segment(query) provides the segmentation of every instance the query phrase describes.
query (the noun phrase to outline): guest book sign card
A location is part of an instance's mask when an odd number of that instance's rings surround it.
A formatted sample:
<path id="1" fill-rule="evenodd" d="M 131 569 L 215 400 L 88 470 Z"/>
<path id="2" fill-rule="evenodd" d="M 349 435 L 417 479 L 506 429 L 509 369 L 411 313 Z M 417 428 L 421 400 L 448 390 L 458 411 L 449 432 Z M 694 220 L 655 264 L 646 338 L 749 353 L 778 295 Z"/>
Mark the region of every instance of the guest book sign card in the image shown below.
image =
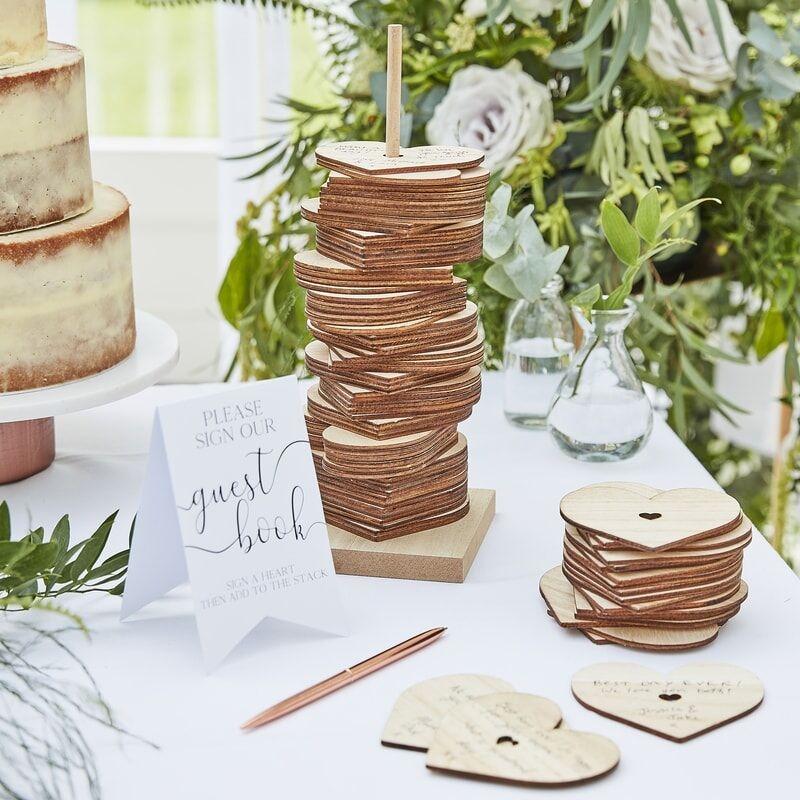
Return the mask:
<path id="1" fill-rule="evenodd" d="M 338 594 L 328 537 L 296 379 L 289 377 L 256 383 L 156 409 L 149 460 L 132 546 L 122 608 L 123 619 L 188 579 L 193 595 L 197 625 L 207 666 L 216 666 L 265 616 L 336 633 L 347 632 Z"/>

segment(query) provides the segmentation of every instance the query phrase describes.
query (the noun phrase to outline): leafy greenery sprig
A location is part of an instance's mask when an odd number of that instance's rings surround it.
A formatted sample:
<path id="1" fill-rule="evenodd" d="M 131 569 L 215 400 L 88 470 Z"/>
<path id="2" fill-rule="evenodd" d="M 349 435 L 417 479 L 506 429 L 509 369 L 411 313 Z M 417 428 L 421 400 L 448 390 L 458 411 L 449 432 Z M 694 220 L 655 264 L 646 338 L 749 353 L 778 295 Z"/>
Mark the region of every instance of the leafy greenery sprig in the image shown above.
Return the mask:
<path id="1" fill-rule="evenodd" d="M 99 799 L 102 793 L 94 755 L 84 731 L 89 722 L 131 736 L 117 725 L 88 668 L 65 642 L 69 633 L 77 629 L 89 634 L 82 618 L 60 602 L 65 595 L 100 592 L 118 596 L 123 589 L 130 550 L 101 558 L 118 513 L 111 514 L 89 537 L 73 544 L 69 516 L 61 517 L 48 537 L 40 526 L 19 538 L 12 538 L 11 515 L 6 501 L 0 505 L 0 702 L 0 796 L 9 800 L 86 798 Z M 36 611 L 53 612 L 70 620 L 71 627 L 42 627 L 30 616 Z M 58 667 L 49 662 L 55 655 Z"/>
<path id="2" fill-rule="evenodd" d="M 0 717 L 0 796 L 5 800 L 87 800 L 101 800 L 102 789 L 93 751 L 86 734 L 88 725 L 97 725 L 126 737 L 132 735 L 119 727 L 89 670 L 67 643 L 68 637 L 74 628 L 45 628 L 33 623 L 27 615 L 5 617 L 0 634 L 0 695 L 3 711 Z M 139 742 L 155 747 L 151 742 L 135 737 Z M 50 661 L 55 657 L 58 668 Z"/>
<path id="3" fill-rule="evenodd" d="M 669 213 L 664 214 L 657 187 L 653 187 L 644 196 L 637 206 L 633 220 L 629 221 L 621 209 L 608 199 L 602 201 L 600 209 L 601 230 L 613 252 L 626 268 L 618 285 L 605 296 L 599 283 L 594 284 L 574 296 L 571 302 L 588 314 L 593 310 L 618 310 L 623 308 L 632 291 L 642 267 L 667 250 L 678 245 L 694 245 L 693 241 L 680 237 L 670 237 L 667 233 L 696 207 L 705 202 L 721 202 L 715 198 L 698 198 Z"/>
<path id="4" fill-rule="evenodd" d="M 11 611 L 29 609 L 35 606 L 43 610 L 57 610 L 83 625 L 73 613 L 53 603 L 55 599 L 69 593 L 81 593 L 102 592 L 117 596 L 122 593 L 129 555 L 129 549 L 100 560 L 117 515 L 117 511 L 103 521 L 89 538 L 72 544 L 69 517 L 64 515 L 47 538 L 41 526 L 18 539 L 12 540 L 10 513 L 6 501 L 0 505 L 0 609 Z M 132 523 L 129 538 L 134 534 Z"/>

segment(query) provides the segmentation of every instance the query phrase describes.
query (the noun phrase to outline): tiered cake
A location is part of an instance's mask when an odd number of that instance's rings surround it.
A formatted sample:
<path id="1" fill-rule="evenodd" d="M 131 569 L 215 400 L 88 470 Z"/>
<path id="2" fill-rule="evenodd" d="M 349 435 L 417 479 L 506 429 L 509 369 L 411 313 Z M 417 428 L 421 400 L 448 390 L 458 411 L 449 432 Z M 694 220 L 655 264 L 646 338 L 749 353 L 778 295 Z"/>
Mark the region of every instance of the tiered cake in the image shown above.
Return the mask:
<path id="1" fill-rule="evenodd" d="M 306 289 L 309 327 L 316 339 L 306 349 L 306 365 L 320 380 L 308 392 L 307 420 L 327 522 L 374 541 L 437 528 L 463 518 L 469 511 L 467 483 L 467 443 L 455 426 L 469 416 L 480 395 L 480 369 L 484 349 L 474 304 L 466 300 L 466 283 L 452 274 L 452 264 L 480 256 L 487 170 L 480 166 L 484 153 L 470 148 L 411 148 L 387 158 L 383 143 L 353 142 L 321 146 L 316 161 L 332 171 L 318 198 L 302 203 L 303 217 L 317 224 L 317 249 L 298 254 L 294 265 L 298 283 Z"/>
<path id="2" fill-rule="evenodd" d="M 88 142 L 83 56 L 75 47 L 46 42 L 44 0 L 0 0 L 0 392 L 37 388 L 84 377 L 110 367 L 132 353 L 135 341 L 128 205 L 122 193 L 92 181 Z"/>

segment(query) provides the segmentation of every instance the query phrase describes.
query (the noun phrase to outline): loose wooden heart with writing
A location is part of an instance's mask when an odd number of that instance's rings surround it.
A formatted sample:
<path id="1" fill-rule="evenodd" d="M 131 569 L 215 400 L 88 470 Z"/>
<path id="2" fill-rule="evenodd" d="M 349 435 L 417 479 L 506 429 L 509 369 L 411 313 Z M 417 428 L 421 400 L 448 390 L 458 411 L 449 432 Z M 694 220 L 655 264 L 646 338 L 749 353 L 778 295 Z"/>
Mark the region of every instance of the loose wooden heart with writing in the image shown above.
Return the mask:
<path id="1" fill-rule="evenodd" d="M 427 680 L 410 687 L 402 693 L 395 704 L 381 737 L 382 744 L 399 748 L 426 751 L 441 720 L 461 703 L 489 694 L 500 692 L 513 691 L 513 687 L 505 681 L 491 676 L 467 674 L 441 676 Z M 555 718 L 551 727 L 555 727 L 561 719 L 560 708 L 541 698 L 541 714 L 550 719 Z"/>
<path id="2" fill-rule="evenodd" d="M 724 532 L 739 524 L 742 513 L 736 500 L 722 492 L 703 489 L 673 489 L 648 497 L 625 488 L 599 485 L 585 487 L 566 495 L 560 503 L 561 516 L 568 522 L 583 530 L 599 533 L 616 540 L 624 541 L 647 550 L 657 550 L 671 547 L 682 542 Z"/>
<path id="3" fill-rule="evenodd" d="M 390 158 L 385 155 L 385 145 L 380 142 L 354 142 L 350 141 L 321 145 L 316 150 L 317 163 L 321 166 L 336 170 L 347 175 L 379 175 L 401 172 L 405 173 L 426 172 L 433 170 L 455 168 L 463 171 L 477 166 L 484 160 L 484 153 L 478 149 L 456 146 L 424 146 L 409 148 L 400 148 L 400 155 L 395 158 Z"/>
<path id="4" fill-rule="evenodd" d="M 748 714 L 761 703 L 764 695 L 763 685 L 756 675 L 740 667 L 724 664 L 700 664 L 681 667 L 665 676 L 654 670 L 634 664 L 608 663 L 592 665 L 576 673 L 572 680 L 572 693 L 581 704 L 603 715 L 677 742 L 683 742 Z"/>
<path id="5" fill-rule="evenodd" d="M 599 735 L 569 730 L 541 728 L 540 710 L 542 698 L 520 693 L 500 693 L 486 696 L 460 705 L 442 721 L 429 747 L 426 764 L 429 768 L 468 776 L 529 785 L 567 785 L 593 779 L 611 771 L 619 761 L 619 750 L 613 742 Z"/>

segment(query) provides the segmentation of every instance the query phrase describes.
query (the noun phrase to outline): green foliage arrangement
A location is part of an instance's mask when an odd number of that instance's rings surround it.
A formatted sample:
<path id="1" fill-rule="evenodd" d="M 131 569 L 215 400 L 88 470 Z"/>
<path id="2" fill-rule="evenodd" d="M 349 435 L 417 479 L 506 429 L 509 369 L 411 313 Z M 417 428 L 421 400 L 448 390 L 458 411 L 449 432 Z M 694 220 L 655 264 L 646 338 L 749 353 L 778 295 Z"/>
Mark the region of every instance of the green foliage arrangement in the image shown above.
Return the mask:
<path id="1" fill-rule="evenodd" d="M 270 195 L 249 207 L 239 226 L 241 243 L 219 295 L 224 314 L 242 335 L 237 364 L 244 377 L 265 377 L 302 368 L 304 295 L 291 278 L 292 252 L 314 244 L 298 213 L 298 200 L 315 193 L 326 173 L 313 165 L 313 150 L 321 140 L 382 139 L 386 24 L 405 25 L 403 145 L 460 143 L 483 148 L 493 174 L 483 258 L 455 267 L 479 308 L 486 339 L 486 366 L 501 365 L 505 309 L 510 297 L 526 296 L 538 287 L 519 267 L 534 258 L 562 274 L 570 294 L 610 294 L 626 281 L 635 240 L 647 269 L 637 270 L 631 287 L 641 313 L 627 335 L 640 375 L 669 396 L 669 422 L 707 464 L 716 463 L 708 421 L 712 409 L 724 415 L 737 408 L 714 390 L 713 369 L 719 359 L 762 359 L 780 347 L 785 351 L 785 402 L 793 402 L 800 383 L 796 340 L 800 321 L 800 294 L 796 291 L 800 252 L 800 26 L 793 0 L 357 0 L 350 4 L 272 0 L 251 0 L 313 18 L 326 50 L 335 102 L 320 108 L 293 97 L 282 100 L 293 123 L 291 134 L 253 154 L 255 175 L 278 166 L 285 177 Z M 647 196 L 646 214 L 668 220 L 669 246 L 657 249 L 635 224 L 635 210 Z M 636 239 L 629 232 L 612 247 L 603 232 L 604 222 L 626 232 L 622 219 L 633 219 Z M 735 335 L 721 332 L 723 319 L 739 319 Z M 553 254 L 531 232 L 534 221 Z M 649 192 L 658 185 L 658 210 Z M 722 202 L 698 204 L 706 196 Z"/>
<path id="2" fill-rule="evenodd" d="M 89 634 L 81 618 L 62 603 L 66 594 L 100 592 L 117 595 L 122 592 L 129 553 L 128 549 L 100 560 L 117 514 L 112 514 L 87 538 L 72 544 L 69 517 L 63 516 L 48 537 L 40 527 L 20 537 L 12 537 L 9 507 L 4 501 L 0 505 L 0 706 L 0 797 L 10 800 L 66 800 L 70 798 L 100 798 L 101 792 L 95 761 L 84 731 L 86 724 L 98 724 L 123 734 L 87 668 L 67 644 L 70 632 Z M 44 626 L 35 611 L 49 612 L 67 620 L 67 626 Z"/>
<path id="3" fill-rule="evenodd" d="M 29 609 L 35 606 L 42 610 L 54 610 L 73 616 L 65 609 L 55 604 L 55 599 L 69 593 L 104 592 L 113 595 L 120 595 L 124 588 L 124 578 L 128 562 L 129 550 L 119 552 L 98 563 L 103 552 L 116 517 L 116 512 L 107 518 L 90 537 L 71 545 L 70 520 L 66 515 L 59 520 L 48 538 L 41 527 L 31 531 L 21 538 L 12 540 L 9 508 L 5 501 L 0 506 L 0 609 L 9 610 Z"/>

